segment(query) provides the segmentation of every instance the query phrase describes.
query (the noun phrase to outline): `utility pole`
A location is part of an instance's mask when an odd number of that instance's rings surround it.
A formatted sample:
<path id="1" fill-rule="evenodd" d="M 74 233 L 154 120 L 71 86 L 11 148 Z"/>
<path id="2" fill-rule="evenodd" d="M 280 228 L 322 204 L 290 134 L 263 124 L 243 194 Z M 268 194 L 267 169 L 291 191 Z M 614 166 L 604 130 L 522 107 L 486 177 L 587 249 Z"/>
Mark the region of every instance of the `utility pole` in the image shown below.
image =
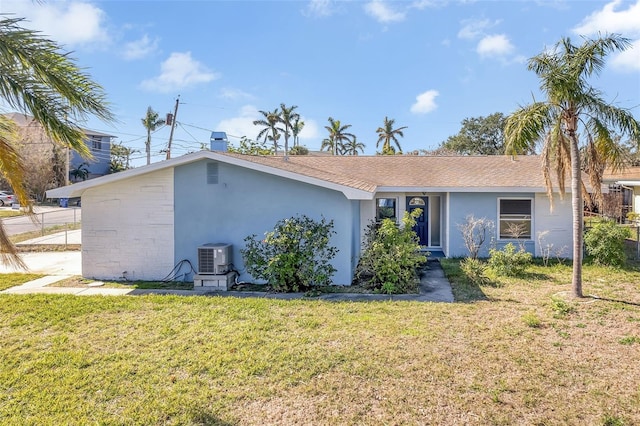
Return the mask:
<path id="1" fill-rule="evenodd" d="M 179 94 L 176 100 L 174 112 L 172 121 L 171 125 L 171 129 L 168 143 L 166 159 L 169 160 L 171 157 L 171 145 L 175 127 L 176 123 L 180 95 Z"/>

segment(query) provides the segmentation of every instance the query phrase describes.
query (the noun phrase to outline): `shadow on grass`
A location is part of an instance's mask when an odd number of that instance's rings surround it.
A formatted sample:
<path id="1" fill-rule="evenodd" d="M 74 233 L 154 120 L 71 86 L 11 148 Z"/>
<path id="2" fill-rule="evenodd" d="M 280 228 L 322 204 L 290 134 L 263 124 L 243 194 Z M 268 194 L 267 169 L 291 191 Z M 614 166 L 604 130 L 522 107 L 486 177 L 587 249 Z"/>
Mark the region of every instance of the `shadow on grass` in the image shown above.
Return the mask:
<path id="1" fill-rule="evenodd" d="M 456 302 L 469 303 L 479 301 L 486 301 L 490 299 L 484 292 L 479 284 L 468 279 L 460 267 L 460 259 L 450 258 L 442 258 L 440 262 L 445 274 L 451 285 L 455 303 Z M 483 284 L 491 286 L 497 286 L 496 282 L 488 280 Z"/>
<path id="2" fill-rule="evenodd" d="M 613 299 L 605 297 L 601 297 L 593 295 L 587 295 L 586 297 L 588 298 L 610 302 L 618 303 L 627 305 L 636 306 L 640 306 L 640 303 L 636 302 L 626 301 L 617 299 Z"/>
<path id="3" fill-rule="evenodd" d="M 518 278 L 523 279 L 528 281 L 541 280 L 539 281 L 546 280 L 550 280 L 551 276 L 547 274 L 543 273 L 525 271 L 525 272 L 519 275 L 518 274 Z"/>
<path id="4" fill-rule="evenodd" d="M 197 407 L 199 408 L 190 410 L 190 414 L 191 418 L 193 424 L 205 425 L 228 426 L 234 426 L 238 424 L 222 420 L 211 413 L 207 411 L 206 407 Z"/>

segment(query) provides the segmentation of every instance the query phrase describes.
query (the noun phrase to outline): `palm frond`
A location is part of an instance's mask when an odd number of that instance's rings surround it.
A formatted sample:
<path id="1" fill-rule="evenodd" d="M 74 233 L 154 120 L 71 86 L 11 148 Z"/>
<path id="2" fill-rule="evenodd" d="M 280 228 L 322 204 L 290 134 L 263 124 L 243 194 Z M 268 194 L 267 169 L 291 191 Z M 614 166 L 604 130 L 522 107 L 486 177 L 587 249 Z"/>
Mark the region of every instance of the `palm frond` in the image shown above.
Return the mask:
<path id="1" fill-rule="evenodd" d="M 529 152 L 537 143 L 543 139 L 555 117 L 554 106 L 546 102 L 536 102 L 520 108 L 514 112 L 506 119 L 504 128 L 505 148 L 505 152 L 509 155 L 517 155 L 523 153 Z"/>
<path id="2" fill-rule="evenodd" d="M 31 114 L 42 126 L 47 135 L 55 141 L 73 149 L 85 157 L 92 156 L 84 142 L 84 132 L 74 123 L 85 120 L 88 115 L 93 115 L 105 121 L 114 121 L 114 117 L 110 111 L 103 88 L 91 80 L 89 76 L 76 66 L 73 59 L 67 54 L 62 53 L 58 44 L 41 36 L 38 32 L 25 29 L 20 26 L 23 19 L 13 19 L 5 18 L 0 20 L 0 95 L 7 104 L 19 111 Z"/>

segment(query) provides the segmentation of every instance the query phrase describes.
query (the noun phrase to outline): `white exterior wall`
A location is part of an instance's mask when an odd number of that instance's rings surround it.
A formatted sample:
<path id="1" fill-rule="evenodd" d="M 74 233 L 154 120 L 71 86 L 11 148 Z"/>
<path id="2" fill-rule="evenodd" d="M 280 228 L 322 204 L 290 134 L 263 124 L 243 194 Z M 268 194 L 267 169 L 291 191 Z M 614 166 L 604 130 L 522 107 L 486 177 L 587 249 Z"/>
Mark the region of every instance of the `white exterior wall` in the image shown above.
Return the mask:
<path id="1" fill-rule="evenodd" d="M 535 194 L 533 221 L 534 219 L 532 240 L 533 238 L 535 242 L 535 256 L 541 257 L 543 249 L 550 246 L 552 258 L 558 256 L 572 258 L 572 215 L 571 198 L 570 194 L 566 194 L 562 201 L 556 193 L 554 196 L 553 211 L 550 211 L 550 201 L 547 195 L 542 193 Z M 540 238 L 541 232 L 546 234 Z"/>
<path id="2" fill-rule="evenodd" d="M 86 190 L 82 196 L 83 221 L 82 226 L 82 266 L 83 276 L 89 278 L 122 280 L 160 280 L 167 276 L 174 267 L 174 186 L 173 169 L 170 168 Z"/>

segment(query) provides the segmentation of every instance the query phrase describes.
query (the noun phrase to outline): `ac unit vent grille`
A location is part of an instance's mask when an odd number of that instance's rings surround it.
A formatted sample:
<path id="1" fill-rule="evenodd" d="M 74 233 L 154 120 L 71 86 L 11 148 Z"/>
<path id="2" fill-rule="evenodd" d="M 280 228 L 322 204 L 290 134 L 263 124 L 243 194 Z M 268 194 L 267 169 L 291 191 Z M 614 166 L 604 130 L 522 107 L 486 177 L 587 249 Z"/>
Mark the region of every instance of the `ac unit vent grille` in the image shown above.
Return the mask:
<path id="1" fill-rule="evenodd" d="M 212 163 L 207 163 L 207 184 L 218 184 L 219 178 L 219 176 L 218 163 Z"/>
<path id="2" fill-rule="evenodd" d="M 198 261 L 199 269 L 198 267 L 200 273 L 208 273 L 212 274 L 215 273 L 214 253 L 215 253 L 214 249 L 206 249 L 202 248 L 198 250 Z"/>
<path id="3" fill-rule="evenodd" d="M 231 244 L 217 243 L 218 244 L 209 243 L 198 248 L 198 274 L 213 274 L 220 275 L 225 274 L 231 270 Z"/>

